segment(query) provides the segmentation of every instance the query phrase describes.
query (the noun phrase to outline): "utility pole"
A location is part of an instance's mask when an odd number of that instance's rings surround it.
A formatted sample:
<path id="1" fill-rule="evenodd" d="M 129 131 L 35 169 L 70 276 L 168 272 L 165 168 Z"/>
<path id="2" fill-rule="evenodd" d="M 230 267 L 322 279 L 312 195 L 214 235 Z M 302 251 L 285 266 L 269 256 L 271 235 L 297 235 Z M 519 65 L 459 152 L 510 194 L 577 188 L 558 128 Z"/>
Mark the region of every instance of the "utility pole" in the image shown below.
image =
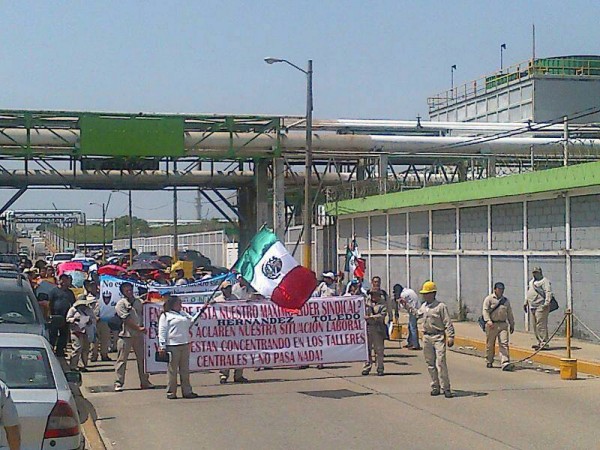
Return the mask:
<path id="1" fill-rule="evenodd" d="M 131 266 L 133 263 L 133 226 L 132 203 L 132 193 L 130 189 L 128 192 L 128 203 L 129 225 L 129 265 Z"/>
<path id="2" fill-rule="evenodd" d="M 304 213 L 304 225 L 303 229 L 304 239 L 304 266 L 311 270 L 312 266 L 312 222 L 313 216 L 312 212 L 311 189 L 312 167 L 312 127 L 313 95 L 312 83 L 313 75 L 313 61 L 308 59 L 307 76 L 307 100 L 306 123 L 306 143 L 305 166 L 305 177 L 304 194 L 305 198 Z"/>
<path id="3" fill-rule="evenodd" d="M 178 261 L 178 217 L 177 219 L 178 213 L 178 195 L 176 183 L 173 188 L 173 232 L 174 230 L 173 243 L 174 261 Z M 173 172 L 176 173 L 176 161 L 177 160 L 173 159 Z"/>

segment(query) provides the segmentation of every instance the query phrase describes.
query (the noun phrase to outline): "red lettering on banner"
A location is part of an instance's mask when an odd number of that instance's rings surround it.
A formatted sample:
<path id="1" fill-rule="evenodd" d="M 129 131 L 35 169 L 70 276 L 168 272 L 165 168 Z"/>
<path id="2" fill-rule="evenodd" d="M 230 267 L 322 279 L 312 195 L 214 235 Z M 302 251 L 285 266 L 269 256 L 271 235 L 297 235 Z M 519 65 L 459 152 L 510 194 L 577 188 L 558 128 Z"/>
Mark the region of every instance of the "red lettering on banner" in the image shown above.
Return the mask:
<path id="1" fill-rule="evenodd" d="M 312 299 L 307 302 L 299 314 L 291 314 L 268 301 L 219 303 L 208 307 L 190 331 L 190 370 L 253 367 L 282 367 L 295 365 L 361 361 L 366 360 L 366 327 L 362 300 L 355 297 Z M 159 305 L 145 305 L 145 318 L 148 330 L 146 334 L 146 366 L 150 372 L 166 370 L 165 364 L 155 364 L 153 355 L 158 346 L 156 334 L 161 310 Z M 204 306 L 190 302 L 183 308 L 191 314 L 199 312 Z"/>
<path id="2" fill-rule="evenodd" d="M 305 351 L 299 351 L 298 354 L 298 360 L 303 363 L 318 362 L 322 360 L 323 358 L 323 352 L 320 350 L 309 350 Z"/>

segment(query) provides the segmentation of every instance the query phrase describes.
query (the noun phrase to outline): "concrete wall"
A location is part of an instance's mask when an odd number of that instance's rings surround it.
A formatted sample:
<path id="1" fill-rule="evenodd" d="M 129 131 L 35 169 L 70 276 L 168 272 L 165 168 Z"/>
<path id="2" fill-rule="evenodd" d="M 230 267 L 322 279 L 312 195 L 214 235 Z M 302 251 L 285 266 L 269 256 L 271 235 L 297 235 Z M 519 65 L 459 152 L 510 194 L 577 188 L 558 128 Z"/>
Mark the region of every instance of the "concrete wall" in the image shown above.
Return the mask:
<path id="1" fill-rule="evenodd" d="M 389 290 L 396 282 L 419 290 L 422 283 L 431 277 L 438 283 L 440 295 L 456 317 L 461 310 L 468 319 L 475 320 L 481 313 L 481 303 L 495 282 L 502 281 L 506 286 L 506 295 L 511 301 L 518 331 L 529 329 L 523 307 L 527 283 L 533 267 L 540 265 L 551 282 L 553 290 L 560 306 L 560 312 L 550 315 L 549 325 L 552 332 L 562 318 L 562 312 L 570 304 L 575 314 L 593 333 L 575 320 L 574 336 L 586 339 L 596 339 L 593 334 L 600 335 L 600 281 L 600 193 L 589 189 L 562 193 L 558 195 L 538 194 L 503 202 L 499 199 L 469 204 L 385 212 L 338 218 L 338 254 L 342 262 L 346 241 L 354 232 L 362 254 L 367 260 L 367 278 L 377 275 L 382 277 L 384 287 Z"/>
<path id="2" fill-rule="evenodd" d="M 551 121 L 566 115 L 570 116 L 590 108 L 597 108 L 598 104 L 597 100 L 600 96 L 600 81 L 596 78 L 583 78 L 575 79 L 553 78 L 545 77 L 540 79 L 535 80 L 534 88 L 535 92 L 534 111 L 534 120 L 537 122 L 544 122 Z M 590 123 L 600 121 L 600 114 L 597 113 L 592 115 L 587 116 L 574 120 L 574 122 L 585 123 Z"/>

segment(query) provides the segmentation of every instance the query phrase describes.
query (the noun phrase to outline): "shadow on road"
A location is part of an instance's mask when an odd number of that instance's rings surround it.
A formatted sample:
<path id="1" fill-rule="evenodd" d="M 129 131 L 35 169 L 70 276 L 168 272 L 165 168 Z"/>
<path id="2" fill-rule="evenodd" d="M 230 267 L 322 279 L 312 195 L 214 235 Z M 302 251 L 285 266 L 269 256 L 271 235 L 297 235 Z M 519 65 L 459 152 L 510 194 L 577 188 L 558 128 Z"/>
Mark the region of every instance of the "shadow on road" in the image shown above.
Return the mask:
<path id="1" fill-rule="evenodd" d="M 458 390 L 454 390 L 453 392 L 455 397 L 459 398 L 462 397 L 484 397 L 488 395 L 488 393 L 484 392 L 468 391 Z"/>

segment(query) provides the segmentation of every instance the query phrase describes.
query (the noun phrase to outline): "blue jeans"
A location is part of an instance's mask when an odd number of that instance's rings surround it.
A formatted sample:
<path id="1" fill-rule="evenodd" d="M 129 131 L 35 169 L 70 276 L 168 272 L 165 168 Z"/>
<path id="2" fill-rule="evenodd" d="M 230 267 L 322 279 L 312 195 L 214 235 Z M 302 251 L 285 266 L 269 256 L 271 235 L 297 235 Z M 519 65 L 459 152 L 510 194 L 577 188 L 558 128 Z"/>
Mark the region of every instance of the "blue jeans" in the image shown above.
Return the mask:
<path id="1" fill-rule="evenodd" d="M 417 318 L 415 315 L 409 314 L 408 329 L 408 335 L 407 342 L 408 346 L 416 347 L 416 348 L 420 347 L 418 335 L 417 322 Z"/>

